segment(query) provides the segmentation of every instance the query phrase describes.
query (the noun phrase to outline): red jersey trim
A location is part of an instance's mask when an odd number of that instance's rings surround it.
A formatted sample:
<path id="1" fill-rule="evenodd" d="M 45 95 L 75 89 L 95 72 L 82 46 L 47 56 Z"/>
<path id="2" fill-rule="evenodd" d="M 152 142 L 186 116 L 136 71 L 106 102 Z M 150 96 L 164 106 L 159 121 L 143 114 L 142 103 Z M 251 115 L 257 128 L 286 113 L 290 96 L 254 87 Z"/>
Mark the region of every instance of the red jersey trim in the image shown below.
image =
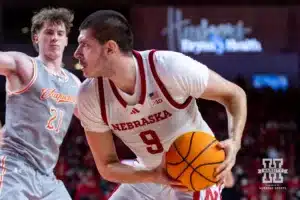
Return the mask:
<path id="1" fill-rule="evenodd" d="M 137 60 L 138 65 L 139 69 L 139 73 L 141 81 L 141 93 L 139 98 L 139 102 L 138 103 L 142 105 L 144 104 L 146 97 L 146 78 L 144 66 L 142 57 L 139 52 L 135 51 L 133 51 L 133 54 Z M 117 89 L 114 83 L 110 80 L 109 81 L 110 85 L 115 96 L 123 107 L 126 108 L 127 104 L 128 105 L 126 101 L 122 98 Z M 140 83 L 135 83 L 138 84 Z"/>
<path id="2" fill-rule="evenodd" d="M 100 105 L 101 116 L 106 125 L 108 125 L 107 115 L 106 110 L 105 98 L 104 91 L 103 83 L 103 79 L 104 78 L 100 77 L 98 79 L 98 86 Z"/>
<path id="3" fill-rule="evenodd" d="M 158 72 L 157 74 L 156 68 L 154 62 L 154 54 L 156 51 L 157 50 L 152 50 L 149 54 L 149 60 L 151 71 L 156 82 L 166 99 L 168 100 L 171 105 L 178 109 L 183 109 L 187 107 L 193 99 L 193 97 L 189 96 L 184 103 L 181 104 L 175 101 L 171 96 L 167 90 L 165 86 L 159 77 Z"/>

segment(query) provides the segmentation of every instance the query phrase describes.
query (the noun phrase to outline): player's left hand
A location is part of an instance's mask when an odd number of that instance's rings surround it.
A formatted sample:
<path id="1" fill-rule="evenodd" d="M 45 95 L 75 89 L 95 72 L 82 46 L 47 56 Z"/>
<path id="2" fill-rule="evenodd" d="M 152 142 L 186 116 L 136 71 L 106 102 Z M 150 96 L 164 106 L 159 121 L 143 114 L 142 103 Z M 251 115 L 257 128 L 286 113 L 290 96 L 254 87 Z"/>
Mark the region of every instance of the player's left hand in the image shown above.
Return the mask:
<path id="1" fill-rule="evenodd" d="M 215 175 L 218 182 L 218 184 L 223 184 L 225 181 L 225 179 L 229 173 L 230 173 L 232 168 L 235 164 L 236 160 L 236 156 L 240 148 L 240 143 L 237 142 L 231 139 L 226 139 L 228 140 L 221 141 L 217 146 L 225 151 L 225 155 L 226 157 L 223 163 L 221 164 L 216 168 Z"/>

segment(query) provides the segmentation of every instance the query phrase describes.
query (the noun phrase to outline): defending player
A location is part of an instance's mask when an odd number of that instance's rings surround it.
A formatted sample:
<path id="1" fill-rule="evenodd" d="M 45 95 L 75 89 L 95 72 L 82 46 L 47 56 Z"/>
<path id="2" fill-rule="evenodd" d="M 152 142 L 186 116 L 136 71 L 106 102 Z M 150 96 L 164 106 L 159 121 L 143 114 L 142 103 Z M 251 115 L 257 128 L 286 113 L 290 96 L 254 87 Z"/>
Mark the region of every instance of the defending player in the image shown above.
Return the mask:
<path id="1" fill-rule="evenodd" d="M 31 57 L 25 54 L 18 52 L 0 52 L 0 74 L 6 76 L 7 83 L 6 88 L 7 92 L 6 111 L 6 122 L 3 135 L 3 145 L 0 152 L 0 200 L 27 200 L 31 199 L 50 200 L 67 200 L 71 198 L 63 183 L 57 180 L 52 170 L 55 166 L 59 155 L 59 149 L 72 118 L 79 86 L 79 80 L 73 75 L 62 67 L 63 52 L 68 43 L 67 36 L 71 29 L 74 16 L 69 10 L 62 8 L 55 9 L 47 8 L 40 11 L 33 16 L 31 29 L 32 35 L 32 41 L 38 52 L 38 57 Z"/>

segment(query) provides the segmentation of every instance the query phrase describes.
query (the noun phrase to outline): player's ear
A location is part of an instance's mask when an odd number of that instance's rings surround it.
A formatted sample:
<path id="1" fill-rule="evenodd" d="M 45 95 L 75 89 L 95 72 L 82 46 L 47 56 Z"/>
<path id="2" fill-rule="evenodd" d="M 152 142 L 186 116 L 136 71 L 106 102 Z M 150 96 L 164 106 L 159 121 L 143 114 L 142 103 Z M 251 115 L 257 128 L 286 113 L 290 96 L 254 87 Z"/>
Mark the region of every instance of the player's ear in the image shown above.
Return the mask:
<path id="1" fill-rule="evenodd" d="M 35 32 L 35 34 L 33 34 L 32 39 L 32 41 L 34 44 L 38 44 L 38 36 Z"/>
<path id="2" fill-rule="evenodd" d="M 119 50 L 118 45 L 115 41 L 111 40 L 107 41 L 105 44 L 106 54 L 109 55 L 113 54 L 117 52 Z"/>

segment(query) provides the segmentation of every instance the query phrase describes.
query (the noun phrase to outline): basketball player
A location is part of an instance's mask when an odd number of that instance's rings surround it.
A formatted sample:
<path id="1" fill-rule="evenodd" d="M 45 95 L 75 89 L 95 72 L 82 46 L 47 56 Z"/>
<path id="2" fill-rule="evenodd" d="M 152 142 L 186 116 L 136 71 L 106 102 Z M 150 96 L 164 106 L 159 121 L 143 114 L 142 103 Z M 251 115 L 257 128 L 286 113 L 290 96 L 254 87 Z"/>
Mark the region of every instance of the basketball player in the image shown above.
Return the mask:
<path id="1" fill-rule="evenodd" d="M 237 153 L 240 147 L 242 134 L 246 118 L 246 95 L 240 87 L 226 80 L 200 63 L 180 53 L 165 51 L 148 50 L 144 51 L 133 51 L 133 36 L 127 20 L 119 13 L 112 11 L 98 11 L 88 16 L 82 23 L 78 39 L 79 45 L 74 54 L 81 64 L 84 75 L 88 78 L 81 86 L 78 99 L 79 116 L 86 133 L 87 139 L 100 174 L 106 179 L 113 182 L 123 183 L 109 199 L 116 200 L 149 199 L 163 200 L 210 199 L 221 199 L 220 195 L 223 185 L 219 186 L 215 185 L 198 193 L 188 192 L 186 188 L 176 181 L 169 179 L 162 168 L 162 158 L 176 138 L 187 131 L 200 130 L 212 134 L 211 130 L 198 111 L 196 99 L 201 98 L 215 101 L 225 106 L 228 114 L 230 139 L 224 141 L 219 145 L 226 151 L 226 159 L 217 171 L 217 179 L 222 183 L 234 164 Z M 118 159 L 111 134 L 115 134 L 138 156 L 134 167 L 121 163 Z"/>
<path id="2" fill-rule="evenodd" d="M 0 200 L 27 200 L 31 199 L 48 200 L 67 200 L 71 198 L 62 182 L 57 180 L 53 172 L 55 166 L 59 155 L 59 149 L 67 130 L 73 114 L 79 87 L 79 81 L 76 77 L 66 70 L 62 68 L 62 59 L 64 50 L 68 43 L 67 36 L 71 29 L 74 16 L 69 10 L 62 8 L 47 8 L 40 11 L 33 16 L 31 30 L 33 43 L 38 52 L 38 57 L 31 57 L 25 54 L 18 52 L 0 52 L 0 74 L 6 76 L 6 88 L 7 92 L 6 111 L 6 122 L 3 135 L 3 145 L 0 152 Z"/>

